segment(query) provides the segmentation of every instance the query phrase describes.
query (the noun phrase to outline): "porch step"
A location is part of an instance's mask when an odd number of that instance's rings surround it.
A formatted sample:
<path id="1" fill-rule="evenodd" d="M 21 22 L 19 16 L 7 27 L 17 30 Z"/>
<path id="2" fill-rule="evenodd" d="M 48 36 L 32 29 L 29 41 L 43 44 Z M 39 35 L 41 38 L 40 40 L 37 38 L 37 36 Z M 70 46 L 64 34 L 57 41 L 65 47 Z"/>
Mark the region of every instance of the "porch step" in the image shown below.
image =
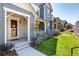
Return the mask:
<path id="1" fill-rule="evenodd" d="M 25 42 L 22 42 L 22 43 L 14 45 L 16 51 L 19 51 L 30 46 L 29 43 Z"/>

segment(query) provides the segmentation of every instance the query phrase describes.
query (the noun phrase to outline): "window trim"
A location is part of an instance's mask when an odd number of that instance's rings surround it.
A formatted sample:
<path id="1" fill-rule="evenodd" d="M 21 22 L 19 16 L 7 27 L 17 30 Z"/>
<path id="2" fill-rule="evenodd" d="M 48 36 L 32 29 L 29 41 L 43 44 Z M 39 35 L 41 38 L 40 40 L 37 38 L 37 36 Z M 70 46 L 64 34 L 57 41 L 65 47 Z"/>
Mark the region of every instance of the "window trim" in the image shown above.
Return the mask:
<path id="1" fill-rule="evenodd" d="M 44 7 L 44 20 L 45 18 L 45 9 L 44 5 L 40 7 L 39 10 L 39 16 L 41 19 L 40 14 L 40 8 Z M 42 19 L 43 19 L 43 18 L 42 17 Z"/>
<path id="2" fill-rule="evenodd" d="M 41 31 L 45 31 L 45 22 L 40 21 L 40 23 L 43 23 L 44 24 L 44 27 L 43 30 L 39 30 L 40 33 Z M 39 26 L 39 27 L 41 27 Z M 40 28 L 39 29 L 40 29 Z"/>
<path id="3" fill-rule="evenodd" d="M 51 20 L 51 12 L 49 8 L 47 6 L 47 18 L 49 18 L 49 15 Z"/>

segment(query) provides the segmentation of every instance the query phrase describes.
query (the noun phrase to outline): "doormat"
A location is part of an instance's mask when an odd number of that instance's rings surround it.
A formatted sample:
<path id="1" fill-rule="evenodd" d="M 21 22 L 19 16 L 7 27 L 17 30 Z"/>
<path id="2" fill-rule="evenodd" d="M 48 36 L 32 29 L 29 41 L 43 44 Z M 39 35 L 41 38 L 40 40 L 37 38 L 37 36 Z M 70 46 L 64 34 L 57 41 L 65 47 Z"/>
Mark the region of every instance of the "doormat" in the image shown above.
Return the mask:
<path id="1" fill-rule="evenodd" d="M 11 39 L 11 41 L 15 41 L 20 39 Z"/>

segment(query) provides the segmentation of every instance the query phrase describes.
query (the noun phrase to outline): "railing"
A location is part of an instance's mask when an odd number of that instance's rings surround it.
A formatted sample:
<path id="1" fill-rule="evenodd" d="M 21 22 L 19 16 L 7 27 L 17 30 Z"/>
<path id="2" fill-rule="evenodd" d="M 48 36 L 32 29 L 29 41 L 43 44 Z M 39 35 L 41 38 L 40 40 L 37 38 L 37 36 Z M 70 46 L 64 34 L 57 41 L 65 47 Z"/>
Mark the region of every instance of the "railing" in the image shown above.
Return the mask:
<path id="1" fill-rule="evenodd" d="M 79 46 L 75 46 L 77 47 L 72 47 L 71 50 L 71 56 L 73 56 L 73 50 L 79 48 Z"/>

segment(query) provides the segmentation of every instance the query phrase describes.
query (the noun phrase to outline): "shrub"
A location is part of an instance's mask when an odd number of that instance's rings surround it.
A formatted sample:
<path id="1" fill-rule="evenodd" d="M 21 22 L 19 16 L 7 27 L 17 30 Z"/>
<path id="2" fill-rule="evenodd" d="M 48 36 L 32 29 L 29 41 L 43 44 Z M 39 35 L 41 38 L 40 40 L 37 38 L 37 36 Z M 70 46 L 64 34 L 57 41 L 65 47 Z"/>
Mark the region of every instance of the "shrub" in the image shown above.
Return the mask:
<path id="1" fill-rule="evenodd" d="M 3 56 L 13 56 L 17 55 L 15 49 L 11 49 L 13 48 L 13 44 L 8 43 L 6 44 L 1 44 L 0 47 L 0 55 Z"/>
<path id="2" fill-rule="evenodd" d="M 13 44 L 12 44 L 6 43 L 8 44 L 1 44 L 0 47 L 0 51 L 9 51 L 13 46 Z"/>
<path id="3" fill-rule="evenodd" d="M 59 32 L 55 32 L 54 34 L 53 32 L 53 36 L 56 36 L 60 34 Z"/>
<path id="4" fill-rule="evenodd" d="M 65 31 L 62 27 L 60 30 L 61 32 Z"/>

